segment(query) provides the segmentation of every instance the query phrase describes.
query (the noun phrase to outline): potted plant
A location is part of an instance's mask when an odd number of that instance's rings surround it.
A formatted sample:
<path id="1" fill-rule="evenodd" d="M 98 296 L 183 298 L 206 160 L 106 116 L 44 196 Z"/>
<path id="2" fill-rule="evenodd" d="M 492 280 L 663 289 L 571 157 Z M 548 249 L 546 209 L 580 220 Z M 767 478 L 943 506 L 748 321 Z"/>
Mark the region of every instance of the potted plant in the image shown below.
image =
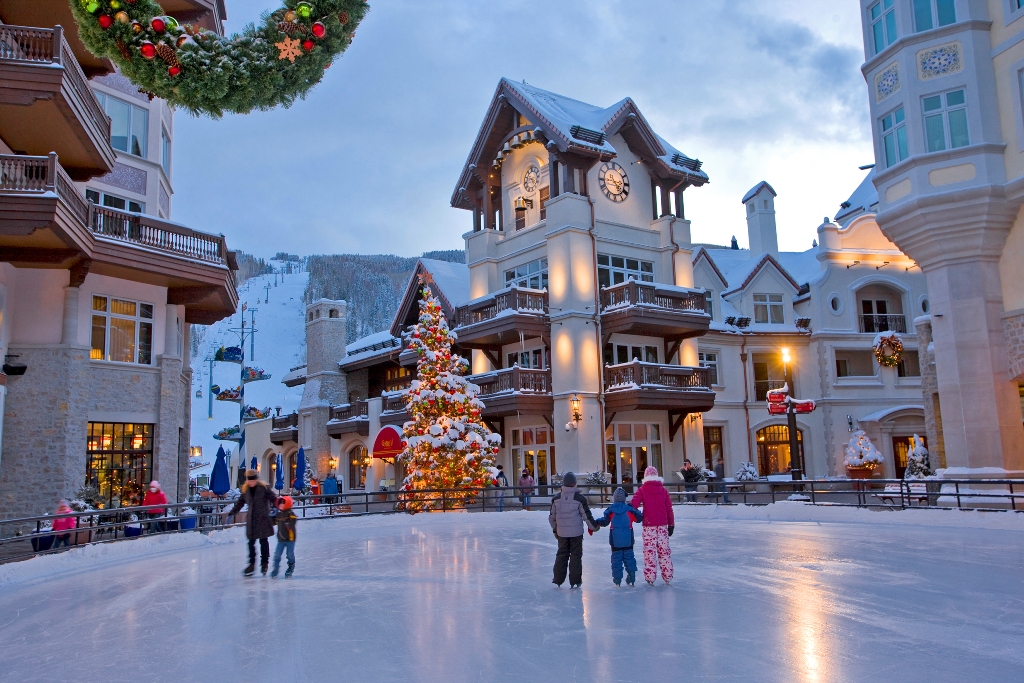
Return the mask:
<path id="1" fill-rule="evenodd" d="M 610 482 L 610 478 L 607 472 L 597 471 L 588 474 L 584 482 L 591 488 L 588 488 L 588 497 L 597 493 L 597 502 L 604 502 L 610 499 L 607 487 Z M 559 481 L 562 476 L 559 475 Z"/>
<path id="2" fill-rule="evenodd" d="M 852 434 L 850 440 L 845 449 L 845 456 L 844 461 L 848 478 L 853 479 L 871 479 L 875 469 L 884 464 L 884 458 L 863 430 L 858 430 Z"/>
<path id="3" fill-rule="evenodd" d="M 748 461 L 743 463 L 734 476 L 735 481 L 740 482 L 744 482 L 743 492 L 751 491 L 750 486 L 747 482 L 756 482 L 759 478 L 759 476 L 756 468 L 752 462 Z"/>

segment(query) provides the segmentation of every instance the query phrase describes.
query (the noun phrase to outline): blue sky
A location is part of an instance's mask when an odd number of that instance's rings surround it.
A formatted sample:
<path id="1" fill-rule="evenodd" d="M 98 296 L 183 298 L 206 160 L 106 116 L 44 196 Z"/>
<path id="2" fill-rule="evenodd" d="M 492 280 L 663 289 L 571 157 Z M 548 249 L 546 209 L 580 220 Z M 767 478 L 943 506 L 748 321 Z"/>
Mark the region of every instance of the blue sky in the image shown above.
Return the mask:
<path id="1" fill-rule="evenodd" d="M 858 67 L 864 60 L 857 3 L 814 0 L 551 0 L 535 4 L 498 0 L 375 0 L 350 49 L 333 64 L 318 87 L 291 108 L 213 120 L 176 116 L 173 219 L 197 229 L 226 234 L 230 245 L 265 257 L 279 250 L 294 253 L 393 253 L 412 256 L 431 249 L 460 248 L 472 215 L 449 207 L 451 193 L 500 77 L 505 76 L 601 106 L 632 96 L 658 133 L 689 155 L 703 160 L 712 183 L 686 193 L 694 241 L 727 243 L 732 234 L 747 245 L 741 195 L 763 178 L 776 188 L 780 247 L 785 250 L 808 249 L 823 216 L 833 214 L 865 175 L 856 167 L 872 162 L 866 87 Z M 281 4 L 276 0 L 228 0 L 229 33 Z"/>

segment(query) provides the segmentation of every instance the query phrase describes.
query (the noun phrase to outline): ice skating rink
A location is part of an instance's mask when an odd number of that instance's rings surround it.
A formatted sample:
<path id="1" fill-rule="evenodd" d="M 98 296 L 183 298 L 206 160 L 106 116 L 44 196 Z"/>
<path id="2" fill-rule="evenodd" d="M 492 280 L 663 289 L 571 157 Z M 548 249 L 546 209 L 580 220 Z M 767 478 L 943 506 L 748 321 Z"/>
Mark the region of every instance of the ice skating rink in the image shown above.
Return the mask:
<path id="1" fill-rule="evenodd" d="M 521 512 L 380 517 L 300 523 L 296 574 L 291 580 L 241 577 L 246 552 L 238 528 L 207 537 L 193 534 L 126 542 L 0 567 L 0 681 L 181 682 L 245 681 L 460 682 L 513 681 L 721 681 L 725 682 L 1006 681 L 1024 679 L 1024 529 L 961 526 L 952 515 L 982 513 L 873 513 L 853 510 L 825 522 L 748 519 L 688 519 L 682 510 L 672 542 L 676 572 L 674 584 L 617 588 L 611 583 L 606 529 L 585 541 L 583 590 L 556 589 L 550 582 L 555 545 L 544 513 Z M 949 525 L 876 522 L 882 515 L 948 515 Z"/>

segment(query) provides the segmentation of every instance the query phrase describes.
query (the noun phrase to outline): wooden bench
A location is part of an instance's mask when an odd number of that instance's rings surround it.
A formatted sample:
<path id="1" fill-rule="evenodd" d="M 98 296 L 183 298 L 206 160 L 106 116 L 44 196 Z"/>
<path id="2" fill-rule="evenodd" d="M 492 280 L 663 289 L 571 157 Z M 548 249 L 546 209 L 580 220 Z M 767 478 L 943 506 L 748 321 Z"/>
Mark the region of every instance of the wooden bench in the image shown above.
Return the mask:
<path id="1" fill-rule="evenodd" d="M 890 505 L 895 505 L 898 501 L 907 500 L 912 506 L 915 501 L 920 505 L 927 505 L 928 501 L 927 485 L 923 482 L 906 485 L 889 483 L 885 485 L 882 493 L 873 494 L 880 500 Z"/>

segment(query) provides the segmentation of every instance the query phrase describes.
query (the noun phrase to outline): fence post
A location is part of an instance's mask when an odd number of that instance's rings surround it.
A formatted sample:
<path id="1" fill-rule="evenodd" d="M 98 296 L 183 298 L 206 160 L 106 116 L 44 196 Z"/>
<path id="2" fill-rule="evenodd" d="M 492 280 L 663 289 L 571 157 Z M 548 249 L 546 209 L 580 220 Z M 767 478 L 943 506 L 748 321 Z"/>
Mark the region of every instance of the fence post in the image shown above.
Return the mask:
<path id="1" fill-rule="evenodd" d="M 955 482 L 955 490 L 957 502 L 958 509 L 961 509 L 961 502 L 959 488 L 959 482 Z"/>
<path id="2" fill-rule="evenodd" d="M 1012 510 L 1016 511 L 1015 500 L 1012 480 L 1009 484 L 1009 488 L 1011 503 Z"/>
<path id="3" fill-rule="evenodd" d="M 49 152 L 47 160 L 45 187 L 47 191 L 56 191 L 56 186 L 58 155 L 54 152 Z"/>
<path id="4" fill-rule="evenodd" d="M 53 32 L 52 63 L 57 64 L 62 64 L 63 54 L 62 48 L 63 42 L 63 28 L 60 24 L 54 26 Z"/>

